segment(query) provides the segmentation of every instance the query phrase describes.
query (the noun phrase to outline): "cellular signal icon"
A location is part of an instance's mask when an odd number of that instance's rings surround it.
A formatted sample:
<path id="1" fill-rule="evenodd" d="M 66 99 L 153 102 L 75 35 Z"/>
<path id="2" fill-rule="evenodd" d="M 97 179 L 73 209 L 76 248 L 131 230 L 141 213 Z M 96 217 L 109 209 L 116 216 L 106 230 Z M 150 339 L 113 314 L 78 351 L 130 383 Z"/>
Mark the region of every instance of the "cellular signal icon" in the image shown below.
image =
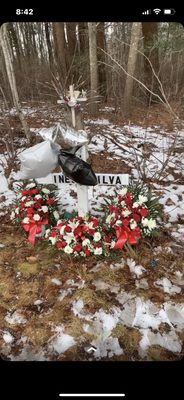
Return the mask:
<path id="1" fill-rule="evenodd" d="M 143 15 L 147 15 L 151 14 L 151 10 L 145 10 L 147 11 L 143 11 L 142 14 Z"/>

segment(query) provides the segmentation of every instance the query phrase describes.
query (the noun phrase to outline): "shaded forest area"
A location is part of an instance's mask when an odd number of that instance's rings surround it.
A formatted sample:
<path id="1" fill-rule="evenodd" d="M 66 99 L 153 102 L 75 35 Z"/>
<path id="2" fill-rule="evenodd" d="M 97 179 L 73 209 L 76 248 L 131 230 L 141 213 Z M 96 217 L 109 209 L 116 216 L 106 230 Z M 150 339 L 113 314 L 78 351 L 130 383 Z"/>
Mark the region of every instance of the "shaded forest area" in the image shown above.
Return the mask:
<path id="1" fill-rule="evenodd" d="M 163 103 L 170 112 L 170 106 L 177 115 L 182 113 L 184 98 L 184 61 L 183 46 L 184 34 L 182 25 L 174 23 L 108 23 L 100 22 L 96 23 L 78 22 L 65 23 L 61 22 L 53 23 L 9 23 L 4 25 L 5 45 L 2 44 L 0 68 L 1 92 L 1 101 L 8 103 L 10 107 L 14 105 L 15 101 L 12 97 L 16 83 L 19 101 L 41 101 L 56 102 L 58 95 L 64 95 L 70 84 L 74 84 L 76 90 L 85 90 L 89 98 L 90 112 L 97 112 L 99 102 L 105 102 L 114 106 L 118 114 L 125 117 L 130 116 L 133 107 L 144 107 L 154 103 Z M 14 84 L 7 84 L 7 78 L 10 83 L 12 73 L 14 73 Z M 7 65 L 11 63 L 10 72 L 7 72 Z"/>

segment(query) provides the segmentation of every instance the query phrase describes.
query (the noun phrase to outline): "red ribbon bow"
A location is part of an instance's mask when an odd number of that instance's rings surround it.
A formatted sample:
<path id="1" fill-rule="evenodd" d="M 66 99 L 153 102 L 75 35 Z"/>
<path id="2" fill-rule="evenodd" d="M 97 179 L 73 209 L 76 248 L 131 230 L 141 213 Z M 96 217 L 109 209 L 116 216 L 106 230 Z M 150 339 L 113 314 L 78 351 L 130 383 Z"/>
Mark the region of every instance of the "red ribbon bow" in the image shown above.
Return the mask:
<path id="1" fill-rule="evenodd" d="M 22 224 L 23 229 L 27 232 L 29 232 L 28 238 L 27 240 L 33 245 L 35 244 L 36 234 L 38 234 L 42 232 L 42 226 L 48 224 L 48 220 L 42 221 L 33 221 L 33 220 L 28 224 Z"/>
<path id="2" fill-rule="evenodd" d="M 140 237 L 140 229 L 138 228 L 136 228 L 133 230 L 125 226 L 123 227 L 116 228 L 116 235 L 118 240 L 117 241 L 114 247 L 114 249 L 122 249 L 123 245 L 128 241 L 129 244 L 136 244 L 138 240 Z"/>

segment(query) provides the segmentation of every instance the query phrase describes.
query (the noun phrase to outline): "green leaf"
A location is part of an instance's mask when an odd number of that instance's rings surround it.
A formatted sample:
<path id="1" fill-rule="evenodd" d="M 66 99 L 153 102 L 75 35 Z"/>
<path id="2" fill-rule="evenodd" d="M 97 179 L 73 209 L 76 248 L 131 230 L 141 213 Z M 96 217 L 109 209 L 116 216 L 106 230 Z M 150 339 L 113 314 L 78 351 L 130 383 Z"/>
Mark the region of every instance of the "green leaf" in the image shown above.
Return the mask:
<path id="1" fill-rule="evenodd" d="M 64 219 L 71 219 L 73 216 L 71 213 L 67 212 L 65 212 L 63 216 Z"/>

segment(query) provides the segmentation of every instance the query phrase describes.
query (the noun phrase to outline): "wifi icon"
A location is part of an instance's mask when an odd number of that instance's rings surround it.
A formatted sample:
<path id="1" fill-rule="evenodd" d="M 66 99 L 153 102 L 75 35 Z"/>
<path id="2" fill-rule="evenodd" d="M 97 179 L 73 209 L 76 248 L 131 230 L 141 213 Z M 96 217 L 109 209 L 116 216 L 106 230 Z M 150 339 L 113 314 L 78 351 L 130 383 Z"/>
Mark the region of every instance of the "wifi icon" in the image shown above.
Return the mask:
<path id="1" fill-rule="evenodd" d="M 161 11 L 162 10 L 157 8 L 152 11 L 156 14 L 159 14 Z"/>

